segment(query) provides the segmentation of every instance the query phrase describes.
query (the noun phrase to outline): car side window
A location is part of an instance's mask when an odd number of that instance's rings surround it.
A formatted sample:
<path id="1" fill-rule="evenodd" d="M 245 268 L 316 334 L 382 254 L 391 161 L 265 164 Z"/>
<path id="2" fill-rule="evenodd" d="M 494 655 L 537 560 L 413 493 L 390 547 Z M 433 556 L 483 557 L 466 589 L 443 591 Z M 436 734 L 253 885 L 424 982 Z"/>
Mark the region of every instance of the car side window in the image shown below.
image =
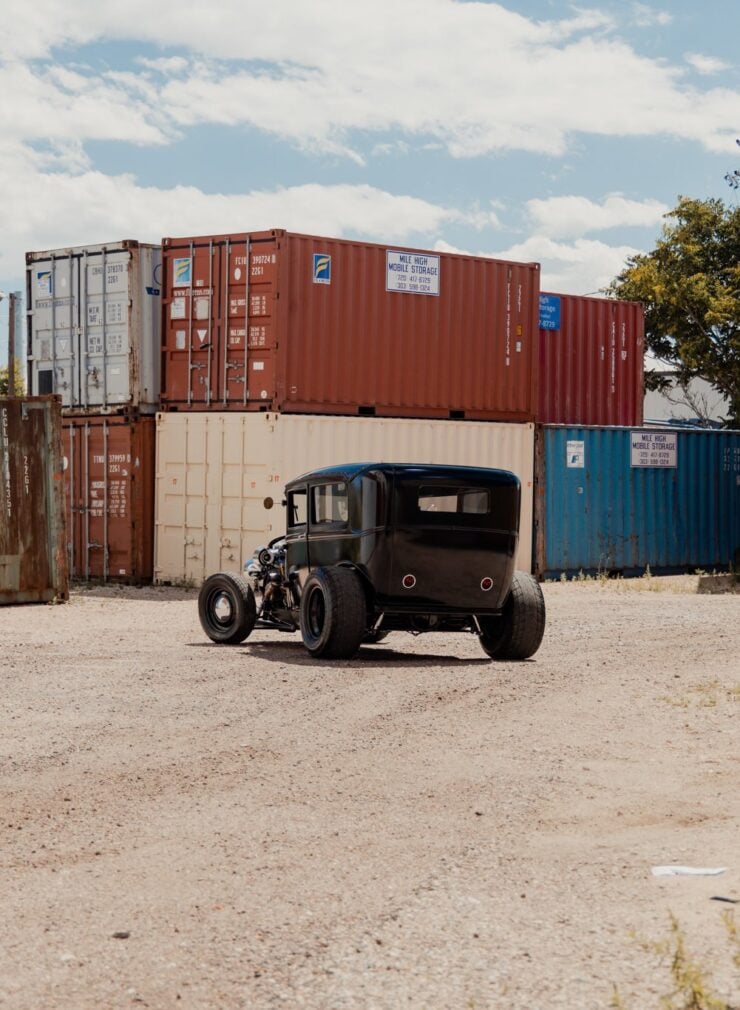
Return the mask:
<path id="1" fill-rule="evenodd" d="M 453 514 L 487 514 L 490 510 L 490 502 L 489 493 L 486 489 L 466 488 L 420 487 L 418 495 L 418 506 L 420 511 Z"/>
<path id="2" fill-rule="evenodd" d="M 348 502 L 347 485 L 343 482 L 313 486 L 311 496 L 311 523 L 318 526 L 339 523 L 346 523 L 348 519 Z"/>
<path id="3" fill-rule="evenodd" d="M 290 492 L 287 497 L 288 503 L 287 523 L 290 528 L 306 525 L 307 519 L 307 488 L 299 488 Z"/>

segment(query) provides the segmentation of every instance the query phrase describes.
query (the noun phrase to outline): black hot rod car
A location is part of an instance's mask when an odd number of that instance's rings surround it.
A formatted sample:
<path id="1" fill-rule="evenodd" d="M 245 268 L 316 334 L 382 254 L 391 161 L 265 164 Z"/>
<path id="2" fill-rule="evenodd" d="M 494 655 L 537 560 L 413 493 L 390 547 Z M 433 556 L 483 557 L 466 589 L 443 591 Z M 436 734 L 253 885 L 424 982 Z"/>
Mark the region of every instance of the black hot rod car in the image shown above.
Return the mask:
<path id="1" fill-rule="evenodd" d="M 524 660 L 536 652 L 544 634 L 545 608 L 540 586 L 531 575 L 513 570 L 519 529 L 520 485 L 516 475 L 504 470 L 434 465 L 370 463 L 336 466 L 307 473 L 286 486 L 287 533 L 256 550 L 243 575 L 220 573 L 208 577 L 199 594 L 199 616 L 205 632 L 214 642 L 233 645 L 245 640 L 255 627 L 301 633 L 304 645 L 313 656 L 335 659 L 352 657 L 363 643 L 378 643 L 389 631 L 476 633 L 485 652 L 495 660 Z"/>

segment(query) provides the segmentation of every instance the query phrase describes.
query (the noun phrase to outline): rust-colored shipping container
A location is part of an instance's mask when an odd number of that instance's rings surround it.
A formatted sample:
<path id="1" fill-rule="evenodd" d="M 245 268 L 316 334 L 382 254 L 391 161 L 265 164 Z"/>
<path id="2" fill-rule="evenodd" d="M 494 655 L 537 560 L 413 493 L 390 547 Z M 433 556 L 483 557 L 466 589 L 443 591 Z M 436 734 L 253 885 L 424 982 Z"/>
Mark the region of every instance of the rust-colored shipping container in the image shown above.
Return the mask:
<path id="1" fill-rule="evenodd" d="M 535 416 L 539 266 L 273 231 L 163 240 L 163 409 L 263 410 L 272 412 L 529 421 Z"/>
<path id="2" fill-rule="evenodd" d="M 539 390 L 538 422 L 549 424 L 616 426 L 637 426 L 643 422 L 644 319 L 641 303 L 602 298 L 544 293 L 540 297 L 539 364 L 538 386 Z"/>
<path id="3" fill-rule="evenodd" d="M 68 579 L 62 471 L 61 430 L 61 400 L 57 397 L 46 396 L 30 398 L 0 398 L 0 605 L 67 600 L 68 596 Z"/>
<path id="4" fill-rule="evenodd" d="M 74 579 L 142 584 L 151 582 L 153 569 L 155 418 L 150 416 L 91 415 L 64 419 L 62 437 L 65 460 L 65 481 L 70 572 Z"/>

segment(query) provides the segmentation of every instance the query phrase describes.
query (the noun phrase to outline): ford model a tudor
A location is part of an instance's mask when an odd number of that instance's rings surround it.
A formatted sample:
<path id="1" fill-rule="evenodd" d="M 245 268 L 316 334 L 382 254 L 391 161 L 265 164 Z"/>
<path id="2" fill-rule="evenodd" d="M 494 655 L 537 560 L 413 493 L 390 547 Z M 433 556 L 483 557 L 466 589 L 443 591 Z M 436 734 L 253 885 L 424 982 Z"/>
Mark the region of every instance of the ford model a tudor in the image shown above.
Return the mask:
<path id="1" fill-rule="evenodd" d="M 509 471 L 451 466 L 372 463 L 336 466 L 311 472 L 290 482 L 286 488 L 287 532 L 255 552 L 243 575 L 220 573 L 208 577 L 199 594 L 199 616 L 206 634 L 216 643 L 238 644 L 256 627 L 301 633 L 304 645 L 312 656 L 335 659 L 352 657 L 363 643 L 377 643 L 391 631 L 426 632 L 469 632 L 477 635 L 485 652 L 495 660 L 524 660 L 536 652 L 544 635 L 545 603 L 538 583 L 531 575 L 514 570 L 519 525 L 520 487 L 517 477 Z"/>

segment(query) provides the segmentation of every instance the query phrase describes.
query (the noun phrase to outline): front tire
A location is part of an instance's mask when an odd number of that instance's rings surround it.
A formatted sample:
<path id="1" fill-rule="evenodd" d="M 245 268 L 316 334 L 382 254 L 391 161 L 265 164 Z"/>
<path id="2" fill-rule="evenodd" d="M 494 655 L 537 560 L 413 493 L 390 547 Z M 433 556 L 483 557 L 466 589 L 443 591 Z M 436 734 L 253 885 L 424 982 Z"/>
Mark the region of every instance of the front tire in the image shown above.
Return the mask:
<path id="1" fill-rule="evenodd" d="M 348 659 L 356 654 L 365 636 L 367 628 L 367 606 L 362 585 L 356 572 L 348 568 L 337 567 L 333 568 L 317 568 L 308 578 L 301 594 L 300 625 L 304 645 L 312 656 L 330 659 Z"/>
<path id="2" fill-rule="evenodd" d="M 481 629 L 480 642 L 485 652 L 493 659 L 503 661 L 520 661 L 530 658 L 539 649 L 544 633 L 546 616 L 544 599 L 540 585 L 532 575 L 524 572 L 515 572 L 510 591 L 500 617 L 478 619 Z"/>
<path id="3" fill-rule="evenodd" d="M 255 626 L 256 618 L 256 604 L 251 585 L 244 577 L 230 573 L 217 573 L 207 578 L 200 591 L 198 601 L 199 618 L 204 631 L 213 642 L 228 645 L 239 644 L 247 638 Z"/>

